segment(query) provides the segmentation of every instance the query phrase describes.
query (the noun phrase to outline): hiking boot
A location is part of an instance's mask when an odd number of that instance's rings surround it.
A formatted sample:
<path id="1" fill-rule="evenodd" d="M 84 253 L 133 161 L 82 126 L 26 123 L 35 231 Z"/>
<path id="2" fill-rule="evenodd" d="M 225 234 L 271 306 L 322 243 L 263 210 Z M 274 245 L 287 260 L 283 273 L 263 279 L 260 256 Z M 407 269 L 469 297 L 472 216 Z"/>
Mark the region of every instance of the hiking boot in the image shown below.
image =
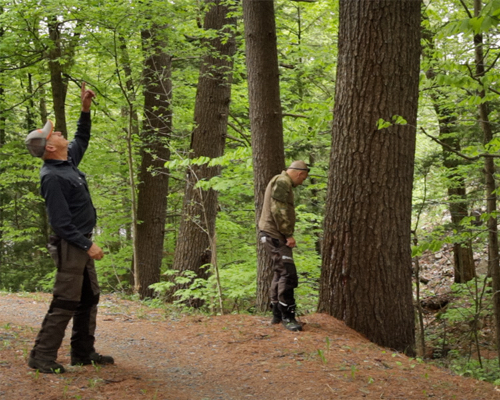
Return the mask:
<path id="1" fill-rule="evenodd" d="M 273 317 L 271 321 L 271 324 L 278 324 L 282 322 L 282 314 L 279 308 L 279 307 L 278 303 L 271 303 L 272 313 L 273 313 Z"/>
<path id="2" fill-rule="evenodd" d="M 302 331 L 302 325 L 292 317 L 293 318 L 283 318 L 282 322 L 286 329 L 290 330 L 291 331 Z"/>
<path id="3" fill-rule="evenodd" d="M 71 359 L 71 364 L 72 366 L 77 365 L 91 365 L 92 363 L 96 364 L 105 365 L 114 364 L 114 360 L 113 357 L 109 356 L 101 355 L 95 352 L 94 352 L 89 355 L 89 357 L 82 359 L 72 356 Z"/>
<path id="4" fill-rule="evenodd" d="M 289 306 L 284 304 L 278 303 L 282 316 L 282 322 L 286 329 L 293 331 L 302 331 L 302 326 L 295 318 L 295 308 L 296 308 L 295 304 Z"/>
<path id="5" fill-rule="evenodd" d="M 45 360 L 29 357 L 28 363 L 29 367 L 37 370 L 42 373 L 64 373 L 65 371 L 64 367 L 60 364 L 55 361 L 51 360 Z"/>

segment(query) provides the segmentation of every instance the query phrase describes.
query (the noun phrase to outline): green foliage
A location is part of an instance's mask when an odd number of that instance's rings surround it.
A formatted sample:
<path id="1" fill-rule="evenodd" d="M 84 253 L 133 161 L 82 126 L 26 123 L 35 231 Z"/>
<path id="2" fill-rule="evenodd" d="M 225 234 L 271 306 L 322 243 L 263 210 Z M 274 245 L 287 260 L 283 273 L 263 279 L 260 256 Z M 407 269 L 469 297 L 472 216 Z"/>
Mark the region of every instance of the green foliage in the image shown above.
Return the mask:
<path id="1" fill-rule="evenodd" d="M 486 33 L 497 27 L 500 23 L 500 1 L 496 0 L 491 0 L 486 3 L 479 16 L 463 18 L 452 21 L 448 25 L 443 31 L 444 35 L 450 36 L 464 33 L 467 34 L 475 34 Z"/>
<path id="2" fill-rule="evenodd" d="M 402 116 L 396 115 L 395 115 L 391 117 L 391 121 L 387 121 L 382 118 L 380 118 L 377 122 L 377 129 L 380 130 L 395 125 L 406 125 L 407 123 L 406 118 L 405 120 Z"/>
<path id="3" fill-rule="evenodd" d="M 430 239 L 430 241 L 426 241 L 422 243 L 417 246 L 412 246 L 412 257 L 417 257 L 421 256 L 424 252 L 428 251 L 435 252 L 439 251 L 443 246 L 444 244 L 453 242 L 453 238 L 447 237 L 441 240 L 435 239 Z"/>
<path id="4" fill-rule="evenodd" d="M 479 155 L 498 150 L 496 137 L 488 144 L 483 144 L 483 134 L 477 119 L 477 106 L 488 101 L 491 112 L 491 121 L 497 113 L 498 106 L 495 93 L 498 80 L 498 69 L 496 65 L 497 50 L 493 44 L 499 35 L 496 25 L 489 22 L 498 15 L 498 0 L 487 2 L 480 15 L 472 19 L 473 3 L 451 0 L 444 3 L 431 2 L 426 4 L 423 35 L 424 55 L 421 67 L 425 73 L 421 78 L 421 95 L 419 115 L 419 125 L 434 137 L 446 143 L 441 146 L 420 134 L 417 143 L 414 190 L 414 224 L 418 214 L 421 220 L 417 230 L 419 246 L 413 248 L 413 256 L 419 256 L 426 250 L 437 251 L 445 243 L 471 243 L 481 249 L 487 239 L 485 227 L 477 225 L 474 217 L 464 215 L 460 223 L 450 221 L 450 208 L 457 205 L 463 208 L 462 214 L 470 214 L 473 209 L 482 209 L 484 205 L 483 184 L 483 169 L 484 161 Z M 485 76 L 478 79 L 475 68 L 475 45 L 473 35 L 477 33 L 483 33 L 485 46 Z M 453 152 L 449 147 L 470 158 L 477 157 L 477 161 L 468 160 Z M 464 190 L 465 194 L 458 196 L 450 193 L 454 190 Z M 480 219 L 484 221 L 488 216 L 483 214 Z M 479 95 L 484 90 L 485 96 Z"/>
<path id="5" fill-rule="evenodd" d="M 469 282 L 464 284 L 453 284 L 452 288 L 452 292 L 456 299 L 451 307 L 448 307 L 441 317 L 452 323 L 466 323 L 473 329 L 479 329 L 478 322 L 491 313 L 492 309 L 492 296 L 491 285 L 491 278 L 482 277 L 484 279 L 476 278 Z"/>
<path id="6" fill-rule="evenodd" d="M 453 284 L 452 289 L 453 300 L 439 315 L 438 319 L 444 326 L 444 333 L 437 332 L 427 337 L 429 340 L 442 346 L 451 349 L 447 357 L 438 362 L 448 367 L 458 374 L 492 382 L 498 381 L 500 377 L 500 370 L 498 364 L 498 359 L 486 359 L 482 354 L 483 343 L 492 340 L 490 327 L 493 308 L 493 297 L 491 287 L 491 278 L 479 277 L 465 284 Z"/>
<path id="7" fill-rule="evenodd" d="M 0 241 L 2 248 L 0 259 L 0 287 L 4 289 L 15 290 L 23 289 L 33 291 L 39 288 L 38 282 L 51 268 L 53 264 L 44 245 L 47 243 L 47 230 L 43 203 L 38 194 L 38 168 L 30 156 L 26 155 L 23 147 L 19 141 L 12 141 L 2 147 L 0 155 L 0 170 L 2 177 L 0 181 Z M 16 162 L 10 162 L 13 158 Z"/>
<path id="8" fill-rule="evenodd" d="M 194 271 L 178 271 L 170 270 L 165 273 L 165 275 L 175 275 L 174 282 L 161 282 L 150 285 L 151 288 L 160 296 L 165 294 L 170 288 L 176 284 L 183 285 L 188 285 L 187 288 L 178 290 L 174 295 L 177 297 L 176 304 L 188 304 L 193 300 L 200 300 L 209 301 L 214 292 L 209 289 L 210 284 L 210 280 L 199 279 Z"/>
<path id="9" fill-rule="evenodd" d="M 500 368 L 498 365 L 498 359 L 493 359 L 484 361 L 480 364 L 478 360 L 465 358 L 457 352 L 452 352 L 450 355 L 450 363 L 449 368 L 455 373 L 462 376 L 471 377 L 478 380 L 490 382 L 496 385 L 500 385 Z"/>
<path id="10" fill-rule="evenodd" d="M 425 10 L 423 43 L 424 55 L 422 66 L 419 124 L 426 132 L 445 144 L 438 144 L 419 134 L 417 145 L 414 191 L 414 224 L 419 243 L 411 249 L 414 256 L 420 256 L 426 251 L 437 252 L 446 244 L 459 243 L 472 245 L 474 251 L 483 253 L 488 241 L 486 222 L 490 217 L 497 218 L 497 213 L 485 213 L 484 174 L 484 159 L 480 156 L 487 153 L 494 154 L 499 150 L 496 136 L 490 143 L 483 143 L 484 135 L 478 115 L 478 106 L 486 104 L 491 112 L 489 116 L 494 132 L 498 131 L 497 118 L 499 109 L 498 94 L 498 20 L 500 1 L 488 1 L 479 15 L 474 17 L 473 2 L 451 0 L 446 2 L 427 2 Z M 481 355 L 483 344 L 495 340 L 488 334 L 490 327 L 482 327 L 488 324 L 493 314 L 490 281 L 478 277 L 467 284 L 453 285 L 453 301 L 435 316 L 440 328 L 428 327 L 427 341 L 438 346 L 443 357 L 451 347 L 450 357 L 444 359 L 455 372 L 491 381 L 498 379 L 498 368 L 489 366 Z M 476 53 L 478 34 L 482 35 L 484 46 L 484 77 L 478 74 Z M 451 207 L 460 208 L 462 217 L 460 221 L 451 218 L 450 211 Z"/>

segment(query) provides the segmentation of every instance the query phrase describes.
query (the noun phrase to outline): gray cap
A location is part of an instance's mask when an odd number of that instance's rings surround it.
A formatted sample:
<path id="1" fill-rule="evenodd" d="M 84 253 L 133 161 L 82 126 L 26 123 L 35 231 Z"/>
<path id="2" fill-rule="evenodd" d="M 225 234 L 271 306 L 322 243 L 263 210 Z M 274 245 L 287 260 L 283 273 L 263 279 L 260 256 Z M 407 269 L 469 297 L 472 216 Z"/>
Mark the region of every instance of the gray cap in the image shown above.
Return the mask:
<path id="1" fill-rule="evenodd" d="M 53 125 L 52 121 L 48 120 L 47 121 L 42 129 L 37 129 L 29 133 L 25 140 L 26 145 L 28 150 L 32 156 L 38 157 L 42 157 L 45 151 L 46 142 L 48 138 L 53 131 Z"/>
<path id="2" fill-rule="evenodd" d="M 308 171 L 309 173 L 310 169 L 309 167 L 304 161 L 300 160 L 297 160 L 292 162 L 288 169 L 301 170 Z"/>

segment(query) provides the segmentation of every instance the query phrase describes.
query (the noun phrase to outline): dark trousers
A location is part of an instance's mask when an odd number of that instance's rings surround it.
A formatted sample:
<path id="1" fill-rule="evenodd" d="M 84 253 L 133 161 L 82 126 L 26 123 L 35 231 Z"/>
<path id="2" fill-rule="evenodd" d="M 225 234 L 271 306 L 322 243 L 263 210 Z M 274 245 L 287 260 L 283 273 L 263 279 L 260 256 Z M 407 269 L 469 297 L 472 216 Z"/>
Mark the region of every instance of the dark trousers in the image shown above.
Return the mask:
<path id="1" fill-rule="evenodd" d="M 275 304 L 279 302 L 282 306 L 291 308 L 295 306 L 294 290 L 298 285 L 298 278 L 295 264 L 294 264 L 292 248 L 288 247 L 284 239 L 280 238 L 274 238 L 265 232 L 260 232 L 259 238 L 264 247 L 272 259 L 273 265 L 273 277 L 270 290 L 270 297 L 271 303 Z"/>
<path id="2" fill-rule="evenodd" d="M 35 340 L 35 344 L 30 356 L 34 358 L 48 360 L 56 360 L 58 350 L 61 345 L 68 323 L 73 317 L 73 326 L 71 340 L 71 355 L 80 359 L 86 359 L 94 350 L 97 307 L 99 299 L 99 287 L 94 262 L 85 251 L 57 237 L 52 237 L 48 247 L 50 253 L 57 267 L 57 271 L 53 291 L 53 298 L 48 311 L 42 323 L 42 327 Z"/>

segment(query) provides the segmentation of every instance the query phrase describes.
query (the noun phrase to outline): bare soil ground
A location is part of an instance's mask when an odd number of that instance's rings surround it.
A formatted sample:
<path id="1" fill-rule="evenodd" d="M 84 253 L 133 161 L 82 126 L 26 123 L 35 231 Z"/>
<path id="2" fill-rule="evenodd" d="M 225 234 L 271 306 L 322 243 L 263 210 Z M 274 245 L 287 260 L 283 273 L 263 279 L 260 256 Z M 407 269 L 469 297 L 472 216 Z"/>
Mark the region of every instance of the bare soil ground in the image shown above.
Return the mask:
<path id="1" fill-rule="evenodd" d="M 64 399 L 98 400 L 102 399 L 235 400 L 244 399 L 277 400 L 362 399 L 500 399 L 500 390 L 491 384 L 453 375 L 448 371 L 375 345 L 334 318 L 321 314 L 303 315 L 304 331 L 295 333 L 286 330 L 280 325 L 271 327 L 268 316 L 230 315 L 209 317 L 165 315 L 165 310 L 148 308 L 136 302 L 122 300 L 114 296 L 104 296 L 100 304 L 96 347 L 100 353 L 115 356 L 116 365 L 99 367 L 69 367 L 69 350 L 68 331 L 58 358 L 67 368 L 65 375 L 39 374 L 27 366 L 27 357 L 51 298 L 48 294 L 14 294 L 0 293 L 0 399 L 12 400 L 25 399 L 49 400 Z"/>

